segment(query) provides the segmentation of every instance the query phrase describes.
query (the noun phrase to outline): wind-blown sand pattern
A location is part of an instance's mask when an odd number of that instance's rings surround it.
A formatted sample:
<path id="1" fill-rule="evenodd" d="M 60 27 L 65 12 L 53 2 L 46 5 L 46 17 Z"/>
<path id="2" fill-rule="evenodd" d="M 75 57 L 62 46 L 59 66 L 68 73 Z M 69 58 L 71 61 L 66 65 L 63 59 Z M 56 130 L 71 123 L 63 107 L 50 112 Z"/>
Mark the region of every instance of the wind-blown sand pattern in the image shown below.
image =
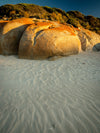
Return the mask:
<path id="1" fill-rule="evenodd" d="M 42 60 L 28 60 L 20 59 L 16 56 L 4 56 L 0 55 L 0 133 L 100 133 L 100 52 L 83 52 L 79 54 L 66 57 L 64 57 L 54 61 Z"/>

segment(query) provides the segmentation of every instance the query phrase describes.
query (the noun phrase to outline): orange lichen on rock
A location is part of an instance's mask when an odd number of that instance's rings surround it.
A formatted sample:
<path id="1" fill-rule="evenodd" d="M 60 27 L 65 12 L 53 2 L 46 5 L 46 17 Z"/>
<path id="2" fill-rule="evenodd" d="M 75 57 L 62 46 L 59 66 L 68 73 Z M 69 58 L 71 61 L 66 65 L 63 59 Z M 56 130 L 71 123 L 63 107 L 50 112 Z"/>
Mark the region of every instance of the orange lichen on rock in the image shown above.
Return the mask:
<path id="1" fill-rule="evenodd" d="M 80 28 L 73 27 L 74 30 L 79 31 L 80 31 Z"/>
<path id="2" fill-rule="evenodd" d="M 35 22 L 31 19 L 29 18 L 19 18 L 8 22 L 5 26 L 3 30 L 3 34 L 7 33 L 8 32 L 12 29 L 18 28 L 20 26 L 25 26 L 25 27 Z"/>
<path id="3" fill-rule="evenodd" d="M 52 24 L 52 22 L 36 22 L 35 24 L 38 26 L 42 26 Z"/>
<path id="4" fill-rule="evenodd" d="M 55 30 L 54 29 L 59 31 L 62 32 L 60 31 L 65 32 L 66 32 L 71 35 L 75 35 L 75 31 L 73 30 L 74 29 L 69 26 L 65 25 L 60 25 L 59 27 L 54 27 L 49 29 L 51 30 Z"/>
<path id="5" fill-rule="evenodd" d="M 29 18 L 20 18 L 10 21 L 10 23 L 17 22 L 27 24 L 32 24 L 34 22 L 33 19 Z"/>

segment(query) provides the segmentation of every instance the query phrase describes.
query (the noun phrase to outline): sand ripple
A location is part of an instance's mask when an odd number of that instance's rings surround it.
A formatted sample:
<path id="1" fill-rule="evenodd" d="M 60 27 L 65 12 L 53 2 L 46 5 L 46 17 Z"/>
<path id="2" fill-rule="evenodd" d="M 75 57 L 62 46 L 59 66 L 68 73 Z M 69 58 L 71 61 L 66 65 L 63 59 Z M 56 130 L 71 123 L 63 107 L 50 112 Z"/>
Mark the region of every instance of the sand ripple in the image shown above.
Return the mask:
<path id="1" fill-rule="evenodd" d="M 65 57 L 54 61 L 42 60 L 44 61 L 38 60 L 23 60 L 19 59 L 15 56 L 9 56 L 5 57 L 0 55 L 0 133 L 99 133 L 100 131 L 100 53 L 89 52 L 87 53 L 82 53 L 78 55 L 74 55 L 69 57 Z"/>

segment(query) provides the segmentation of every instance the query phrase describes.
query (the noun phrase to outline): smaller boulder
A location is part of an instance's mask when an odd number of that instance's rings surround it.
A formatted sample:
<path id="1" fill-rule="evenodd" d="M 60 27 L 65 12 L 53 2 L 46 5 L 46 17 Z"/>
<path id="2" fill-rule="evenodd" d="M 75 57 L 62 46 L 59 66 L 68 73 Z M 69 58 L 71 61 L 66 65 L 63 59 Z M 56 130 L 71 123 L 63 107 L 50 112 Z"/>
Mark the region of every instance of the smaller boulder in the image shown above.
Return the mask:
<path id="1" fill-rule="evenodd" d="M 93 46 L 93 51 L 100 51 L 100 43 L 97 44 Z"/>

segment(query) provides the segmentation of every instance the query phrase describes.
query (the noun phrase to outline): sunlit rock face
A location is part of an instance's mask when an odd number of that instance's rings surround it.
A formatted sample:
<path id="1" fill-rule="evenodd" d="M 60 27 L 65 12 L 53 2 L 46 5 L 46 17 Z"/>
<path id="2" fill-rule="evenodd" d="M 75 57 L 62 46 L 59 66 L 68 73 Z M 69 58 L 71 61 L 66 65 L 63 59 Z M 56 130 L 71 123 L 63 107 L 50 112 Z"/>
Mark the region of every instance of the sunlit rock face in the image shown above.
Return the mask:
<path id="1" fill-rule="evenodd" d="M 32 25 L 28 26 L 23 35 L 20 41 L 19 46 L 19 58 L 36 59 L 44 59 L 53 56 L 57 56 L 62 55 L 60 56 L 65 56 L 78 53 L 80 50 L 81 45 L 80 41 L 78 37 L 75 33 L 73 29 L 69 26 L 64 25 L 56 23 L 51 22 L 40 22 L 36 24 L 38 25 Z"/>
<path id="2" fill-rule="evenodd" d="M 33 23 L 33 20 L 28 18 L 20 18 L 22 19 L 18 19 L 11 21 L 8 22 L 3 26 L 2 31 L 0 34 L 1 35 L 0 39 L 0 43 L 1 51 L 0 53 L 6 55 L 17 54 L 18 52 L 19 42 L 22 35 L 24 31 L 27 27 L 28 26 Z"/>

